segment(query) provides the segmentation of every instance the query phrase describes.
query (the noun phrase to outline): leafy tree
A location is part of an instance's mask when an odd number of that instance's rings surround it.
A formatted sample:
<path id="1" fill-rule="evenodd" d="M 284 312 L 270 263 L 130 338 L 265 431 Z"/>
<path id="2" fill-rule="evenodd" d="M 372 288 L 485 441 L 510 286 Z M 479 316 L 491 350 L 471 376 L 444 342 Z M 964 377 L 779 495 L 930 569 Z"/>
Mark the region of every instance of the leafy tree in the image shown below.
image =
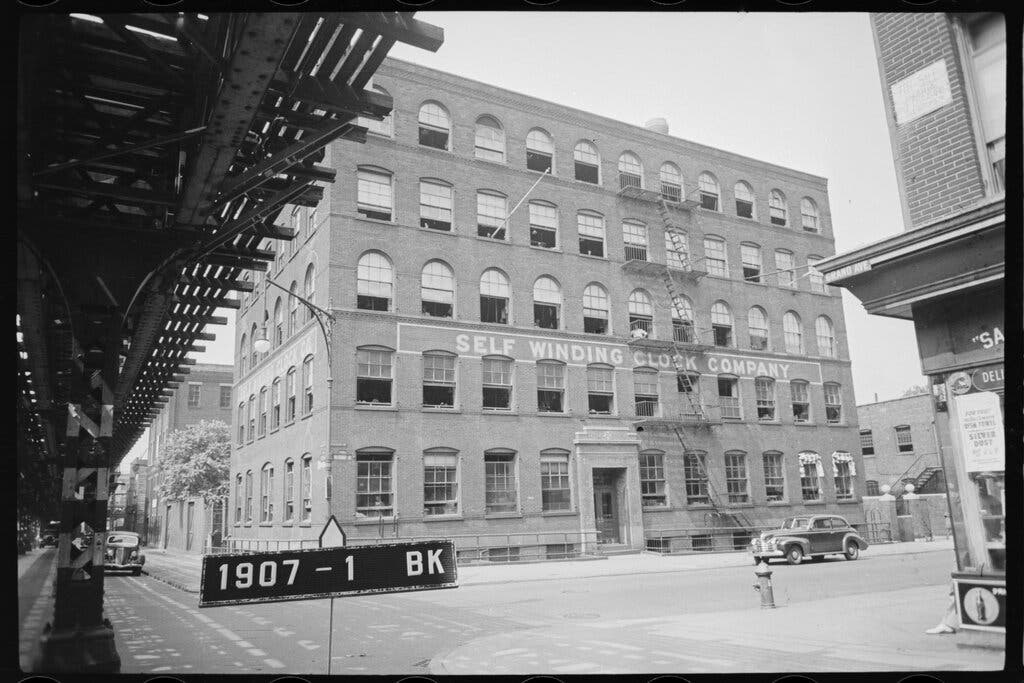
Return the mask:
<path id="1" fill-rule="evenodd" d="M 230 430 L 227 424 L 219 420 L 203 421 L 172 432 L 168 436 L 157 468 L 162 476 L 157 487 L 157 495 L 174 500 L 196 497 L 202 498 L 207 505 L 228 494 L 230 459 Z"/>
<path id="2" fill-rule="evenodd" d="M 904 391 L 900 398 L 903 398 L 907 397 L 930 393 L 930 390 L 926 386 L 922 385 L 914 385 Z"/>

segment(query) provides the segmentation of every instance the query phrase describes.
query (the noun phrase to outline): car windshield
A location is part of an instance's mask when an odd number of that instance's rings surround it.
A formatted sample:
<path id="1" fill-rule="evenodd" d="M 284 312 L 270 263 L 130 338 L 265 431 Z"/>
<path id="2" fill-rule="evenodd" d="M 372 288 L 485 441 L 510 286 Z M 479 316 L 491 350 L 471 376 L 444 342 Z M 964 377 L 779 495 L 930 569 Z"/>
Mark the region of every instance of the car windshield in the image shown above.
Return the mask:
<path id="1" fill-rule="evenodd" d="M 784 529 L 803 529 L 808 528 L 809 520 L 808 518 L 790 518 L 785 521 L 782 527 Z"/>
<path id="2" fill-rule="evenodd" d="M 107 546 L 133 547 L 137 546 L 139 542 L 138 537 L 127 535 L 110 535 L 107 540 Z"/>

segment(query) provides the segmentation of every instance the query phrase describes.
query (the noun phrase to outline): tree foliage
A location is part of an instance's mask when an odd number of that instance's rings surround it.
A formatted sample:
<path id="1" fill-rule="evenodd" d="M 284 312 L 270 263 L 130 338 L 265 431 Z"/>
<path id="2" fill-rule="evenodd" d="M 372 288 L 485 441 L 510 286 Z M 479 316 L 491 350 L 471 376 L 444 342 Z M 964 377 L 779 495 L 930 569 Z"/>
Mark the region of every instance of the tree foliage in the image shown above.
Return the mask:
<path id="1" fill-rule="evenodd" d="M 207 504 L 212 504 L 215 500 L 228 495 L 230 459 L 230 430 L 227 424 L 219 420 L 203 421 L 172 432 L 168 435 L 157 467 L 162 476 L 156 491 L 159 496 L 173 500 L 199 496 Z"/>

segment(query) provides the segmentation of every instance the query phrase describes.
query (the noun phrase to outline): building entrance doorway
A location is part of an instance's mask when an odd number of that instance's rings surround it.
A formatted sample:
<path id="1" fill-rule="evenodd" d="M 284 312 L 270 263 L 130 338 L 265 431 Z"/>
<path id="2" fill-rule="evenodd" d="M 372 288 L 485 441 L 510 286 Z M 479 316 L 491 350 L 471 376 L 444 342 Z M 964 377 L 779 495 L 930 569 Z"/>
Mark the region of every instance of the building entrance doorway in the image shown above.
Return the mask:
<path id="1" fill-rule="evenodd" d="M 620 520 L 621 510 L 619 484 L 621 473 L 620 469 L 602 468 L 594 468 L 593 473 L 595 523 L 598 534 L 597 544 L 618 544 L 623 543 Z"/>

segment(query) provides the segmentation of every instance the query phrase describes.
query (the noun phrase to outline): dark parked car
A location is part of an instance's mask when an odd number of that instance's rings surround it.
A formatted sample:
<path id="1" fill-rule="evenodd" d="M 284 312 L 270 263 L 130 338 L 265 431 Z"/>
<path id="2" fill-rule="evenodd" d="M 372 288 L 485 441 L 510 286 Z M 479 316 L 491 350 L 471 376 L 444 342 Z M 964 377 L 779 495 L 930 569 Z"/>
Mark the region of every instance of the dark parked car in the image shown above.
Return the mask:
<path id="1" fill-rule="evenodd" d="M 831 554 L 842 554 L 849 560 L 857 559 L 861 550 L 867 549 L 868 544 L 854 528 L 850 526 L 844 518 L 833 515 L 810 515 L 787 518 L 779 529 L 764 532 L 750 542 L 755 564 L 762 560 L 767 563 L 773 558 L 785 558 L 789 564 L 800 564 L 805 557 L 815 559 Z"/>
<path id="2" fill-rule="evenodd" d="M 118 531 L 109 533 L 106 540 L 106 550 L 104 564 L 104 571 L 109 572 L 115 570 L 127 570 L 136 576 L 140 575 L 146 559 L 140 548 L 139 536 L 136 532 Z"/>
<path id="3" fill-rule="evenodd" d="M 58 539 L 56 534 L 46 533 L 41 538 L 39 546 L 41 549 L 48 546 L 57 547 L 58 543 Z"/>

